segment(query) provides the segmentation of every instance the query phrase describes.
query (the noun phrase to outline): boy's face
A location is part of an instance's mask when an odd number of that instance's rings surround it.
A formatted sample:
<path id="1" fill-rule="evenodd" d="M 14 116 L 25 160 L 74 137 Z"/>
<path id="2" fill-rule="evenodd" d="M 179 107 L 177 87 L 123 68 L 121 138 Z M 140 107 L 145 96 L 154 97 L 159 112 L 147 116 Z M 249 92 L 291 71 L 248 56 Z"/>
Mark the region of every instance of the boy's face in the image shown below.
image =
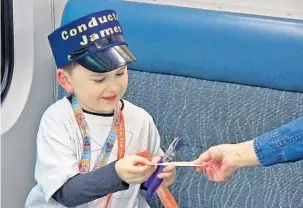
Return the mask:
<path id="1" fill-rule="evenodd" d="M 60 83 L 64 89 L 71 93 L 73 92 L 76 95 L 80 105 L 86 110 L 98 113 L 112 113 L 114 109 L 119 102 L 120 98 L 124 95 L 128 85 L 128 79 L 127 66 L 124 66 L 106 73 L 98 73 L 90 71 L 79 65 L 73 69 L 71 73 L 69 74 L 65 71 L 61 69 L 57 70 L 57 77 Z M 62 84 L 62 80 L 68 81 L 66 82 Z"/>

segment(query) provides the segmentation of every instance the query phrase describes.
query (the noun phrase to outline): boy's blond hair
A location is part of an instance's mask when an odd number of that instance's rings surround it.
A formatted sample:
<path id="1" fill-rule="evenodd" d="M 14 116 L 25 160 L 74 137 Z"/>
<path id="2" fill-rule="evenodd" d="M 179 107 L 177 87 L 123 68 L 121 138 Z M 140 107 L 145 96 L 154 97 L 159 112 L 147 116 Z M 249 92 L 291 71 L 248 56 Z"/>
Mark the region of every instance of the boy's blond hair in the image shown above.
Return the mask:
<path id="1" fill-rule="evenodd" d="M 71 74 L 74 68 L 75 69 L 79 64 L 76 62 L 72 62 L 67 65 L 63 67 L 63 70 L 67 72 L 69 74 Z"/>

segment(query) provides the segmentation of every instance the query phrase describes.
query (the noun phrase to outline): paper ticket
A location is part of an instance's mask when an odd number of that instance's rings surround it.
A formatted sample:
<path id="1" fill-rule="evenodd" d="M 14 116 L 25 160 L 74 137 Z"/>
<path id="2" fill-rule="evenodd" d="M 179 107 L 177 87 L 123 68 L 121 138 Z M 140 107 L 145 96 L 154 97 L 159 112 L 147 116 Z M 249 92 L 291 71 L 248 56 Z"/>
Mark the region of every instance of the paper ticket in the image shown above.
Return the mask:
<path id="1" fill-rule="evenodd" d="M 195 164 L 191 161 L 184 161 L 180 162 L 167 162 L 155 164 L 151 164 L 153 165 L 156 166 L 160 165 L 158 166 L 170 166 L 168 165 L 183 167 L 200 167 L 203 165 L 199 165 Z"/>

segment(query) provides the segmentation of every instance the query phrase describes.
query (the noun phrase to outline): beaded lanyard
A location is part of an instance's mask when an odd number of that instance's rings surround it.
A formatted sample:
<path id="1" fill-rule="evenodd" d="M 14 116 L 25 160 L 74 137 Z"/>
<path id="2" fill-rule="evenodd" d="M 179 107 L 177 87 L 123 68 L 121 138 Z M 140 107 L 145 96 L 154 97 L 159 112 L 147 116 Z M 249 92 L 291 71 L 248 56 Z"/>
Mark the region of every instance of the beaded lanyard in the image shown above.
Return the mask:
<path id="1" fill-rule="evenodd" d="M 111 130 L 100 152 L 94 165 L 94 170 L 103 166 L 107 163 L 108 159 L 113 147 L 117 136 L 118 140 L 118 151 L 117 158 L 118 160 L 124 157 L 125 151 L 125 131 L 124 120 L 122 112 L 118 104 L 114 111 L 113 121 L 112 125 Z M 91 154 L 91 139 L 87 132 L 88 126 L 83 112 L 81 107 L 78 102 L 75 96 L 72 97 L 72 107 L 79 127 L 83 138 L 83 151 L 81 159 L 79 166 L 80 173 L 85 173 L 89 172 L 90 168 Z M 105 208 L 107 208 L 109 204 L 112 194 L 108 194 L 107 197 Z"/>

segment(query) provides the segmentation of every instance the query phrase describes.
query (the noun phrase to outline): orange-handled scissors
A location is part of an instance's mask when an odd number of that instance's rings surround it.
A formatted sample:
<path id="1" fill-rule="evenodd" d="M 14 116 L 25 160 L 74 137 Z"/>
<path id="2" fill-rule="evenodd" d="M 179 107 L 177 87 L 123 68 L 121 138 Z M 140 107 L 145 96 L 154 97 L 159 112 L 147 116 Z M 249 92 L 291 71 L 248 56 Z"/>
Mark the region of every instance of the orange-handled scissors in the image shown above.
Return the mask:
<path id="1" fill-rule="evenodd" d="M 147 199 L 151 199 L 154 193 L 156 192 L 162 203 L 165 208 L 178 208 L 178 204 L 176 202 L 174 198 L 166 186 L 162 183 L 164 179 L 160 179 L 156 176 L 160 173 L 161 173 L 165 166 L 157 166 L 157 168 L 147 181 L 144 182 L 143 186 L 147 189 L 146 193 L 146 197 Z M 164 162 L 170 161 L 174 159 L 176 155 L 176 151 L 178 151 L 182 145 L 182 140 L 179 138 L 175 138 L 171 144 L 169 146 L 163 157 L 158 163 L 160 164 Z M 151 161 L 151 157 L 148 152 L 145 152 L 138 154 L 145 157 Z"/>

